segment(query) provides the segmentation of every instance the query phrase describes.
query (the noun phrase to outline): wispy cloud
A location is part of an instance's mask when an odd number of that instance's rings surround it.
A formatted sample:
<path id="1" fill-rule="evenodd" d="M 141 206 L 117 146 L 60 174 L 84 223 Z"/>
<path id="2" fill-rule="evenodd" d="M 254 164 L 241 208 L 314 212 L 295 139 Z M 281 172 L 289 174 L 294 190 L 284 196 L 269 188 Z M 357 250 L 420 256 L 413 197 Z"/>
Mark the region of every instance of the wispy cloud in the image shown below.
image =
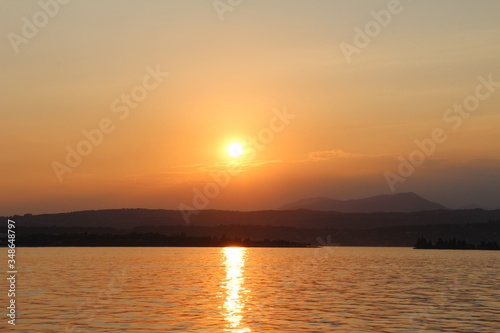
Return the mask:
<path id="1" fill-rule="evenodd" d="M 282 160 L 254 160 L 252 161 L 227 161 L 204 166 L 200 167 L 199 170 L 204 171 L 223 171 L 230 167 L 237 167 L 241 171 L 245 170 L 252 167 L 259 167 L 268 164 L 284 163 Z"/>
<path id="2" fill-rule="evenodd" d="M 197 164 L 173 166 L 164 171 L 153 172 L 152 173 L 130 175 L 126 178 L 131 179 L 145 178 L 150 179 L 158 179 L 177 181 L 202 179 L 211 172 L 218 172 L 227 171 L 228 169 L 235 170 L 239 173 L 246 171 L 250 168 L 264 166 L 262 165 L 284 163 L 282 160 L 254 160 L 252 161 L 227 161 L 210 164 Z"/>
<path id="3" fill-rule="evenodd" d="M 199 163 L 197 164 L 183 165 L 171 167 L 170 169 L 173 170 L 181 170 L 192 169 L 196 169 L 203 166 L 203 164 L 199 164 Z"/>
<path id="4" fill-rule="evenodd" d="M 342 150 L 328 150 L 326 151 L 322 151 L 312 152 L 307 155 L 310 160 L 319 161 L 335 159 L 354 158 L 374 157 L 375 155 L 356 154 L 345 152 Z"/>

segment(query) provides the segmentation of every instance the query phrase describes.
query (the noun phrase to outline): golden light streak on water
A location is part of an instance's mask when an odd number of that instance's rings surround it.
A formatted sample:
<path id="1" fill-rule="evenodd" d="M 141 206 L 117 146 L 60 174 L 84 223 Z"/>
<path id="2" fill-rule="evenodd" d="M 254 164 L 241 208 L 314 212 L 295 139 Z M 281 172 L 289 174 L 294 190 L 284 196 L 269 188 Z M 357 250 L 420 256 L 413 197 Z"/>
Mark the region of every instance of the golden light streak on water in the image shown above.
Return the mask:
<path id="1" fill-rule="evenodd" d="M 245 306 L 245 301 L 249 291 L 244 288 L 244 267 L 247 255 L 247 249 L 242 247 L 227 247 L 222 250 L 223 260 L 226 267 L 226 276 L 222 286 L 225 290 L 226 298 L 224 305 L 223 315 L 227 323 L 224 330 L 228 332 L 241 333 L 250 332 L 251 330 L 242 323 Z"/>

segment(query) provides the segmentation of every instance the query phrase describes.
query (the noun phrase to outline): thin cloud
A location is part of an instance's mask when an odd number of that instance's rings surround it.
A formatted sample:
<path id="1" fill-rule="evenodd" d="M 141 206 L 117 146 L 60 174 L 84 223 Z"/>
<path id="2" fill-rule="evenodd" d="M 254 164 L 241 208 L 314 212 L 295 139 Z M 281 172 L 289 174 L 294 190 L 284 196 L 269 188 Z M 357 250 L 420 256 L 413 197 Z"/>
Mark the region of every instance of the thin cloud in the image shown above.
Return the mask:
<path id="1" fill-rule="evenodd" d="M 343 150 L 329 150 L 325 151 L 322 151 L 312 152 L 308 154 L 308 158 L 311 160 L 316 161 L 321 161 L 335 159 L 354 158 L 373 157 L 376 155 L 370 155 L 356 154 L 344 152 Z"/>
<path id="2" fill-rule="evenodd" d="M 234 167 L 238 167 L 243 172 L 245 168 L 254 167 L 258 167 L 263 165 L 270 164 L 283 163 L 283 160 L 257 160 L 255 161 L 240 161 L 236 162 L 230 161 L 218 163 L 201 167 L 200 166 L 200 170 L 207 171 L 223 171 L 228 168 Z"/>

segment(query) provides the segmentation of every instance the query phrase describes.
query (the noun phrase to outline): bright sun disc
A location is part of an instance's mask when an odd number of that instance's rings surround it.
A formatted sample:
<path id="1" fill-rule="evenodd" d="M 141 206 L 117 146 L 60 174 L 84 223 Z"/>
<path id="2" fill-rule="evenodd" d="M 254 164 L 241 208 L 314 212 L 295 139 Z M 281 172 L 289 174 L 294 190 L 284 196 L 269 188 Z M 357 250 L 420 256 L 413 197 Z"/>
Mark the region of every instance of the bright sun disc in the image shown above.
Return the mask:
<path id="1" fill-rule="evenodd" d="M 238 157 L 242 155 L 244 150 L 242 145 L 240 143 L 234 142 L 230 144 L 227 149 L 228 154 L 232 157 Z"/>

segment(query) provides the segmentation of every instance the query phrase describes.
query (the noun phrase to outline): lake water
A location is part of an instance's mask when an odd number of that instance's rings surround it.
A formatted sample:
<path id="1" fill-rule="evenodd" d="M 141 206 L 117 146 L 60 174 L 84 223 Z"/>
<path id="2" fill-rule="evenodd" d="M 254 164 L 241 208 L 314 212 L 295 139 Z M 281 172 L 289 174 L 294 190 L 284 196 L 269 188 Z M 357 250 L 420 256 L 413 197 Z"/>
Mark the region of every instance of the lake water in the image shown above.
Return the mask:
<path id="1" fill-rule="evenodd" d="M 18 312 L 15 332 L 285 332 L 500 332 L 500 252 L 475 251 L 419 250 L 400 248 L 327 247 L 319 249 L 232 248 L 20 248 L 17 257 L 18 267 L 17 296 Z M 0 327 L 7 327 L 5 317 Z"/>

